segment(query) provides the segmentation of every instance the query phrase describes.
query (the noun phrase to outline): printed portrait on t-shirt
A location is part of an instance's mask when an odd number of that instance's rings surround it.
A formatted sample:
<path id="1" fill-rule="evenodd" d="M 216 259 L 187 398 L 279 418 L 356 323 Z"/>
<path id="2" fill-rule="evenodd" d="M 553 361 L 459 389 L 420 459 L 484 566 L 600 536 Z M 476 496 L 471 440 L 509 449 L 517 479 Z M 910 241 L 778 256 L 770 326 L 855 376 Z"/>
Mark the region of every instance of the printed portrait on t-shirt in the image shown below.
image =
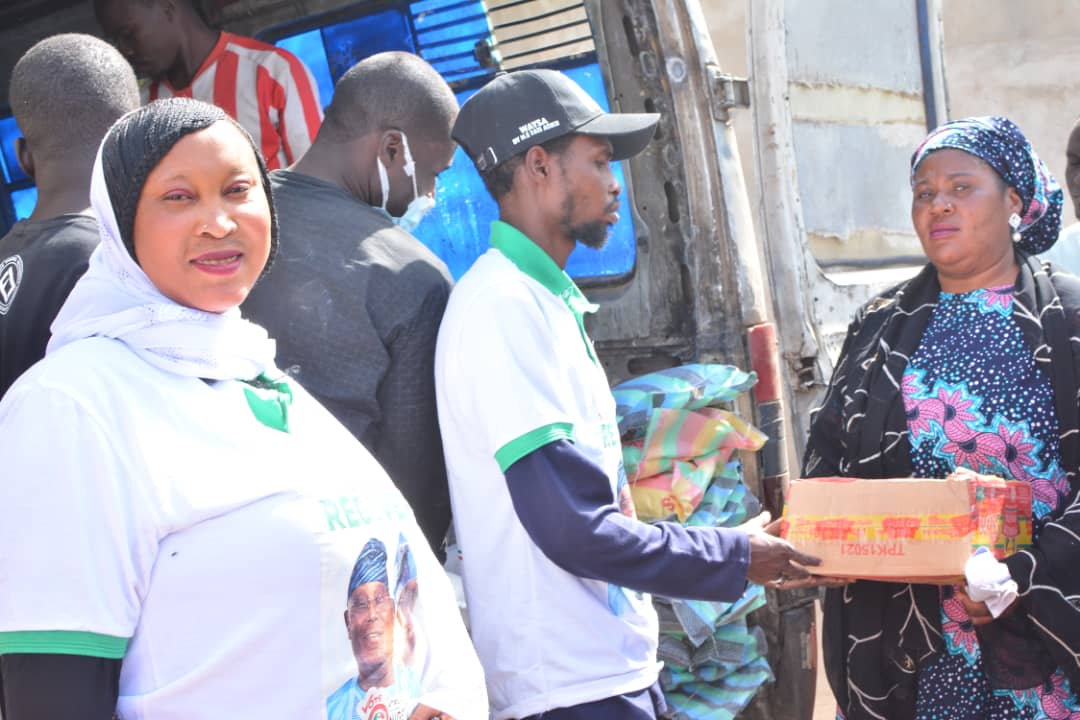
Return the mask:
<path id="1" fill-rule="evenodd" d="M 412 663 L 417 641 L 413 615 L 418 595 L 418 583 L 413 555 L 405 538 L 399 535 L 395 547 L 389 548 L 378 536 L 368 539 L 357 557 L 348 581 L 340 638 L 349 645 L 355 662 L 353 675 L 327 697 L 327 720 L 407 720 L 417 703 L 418 679 Z"/>

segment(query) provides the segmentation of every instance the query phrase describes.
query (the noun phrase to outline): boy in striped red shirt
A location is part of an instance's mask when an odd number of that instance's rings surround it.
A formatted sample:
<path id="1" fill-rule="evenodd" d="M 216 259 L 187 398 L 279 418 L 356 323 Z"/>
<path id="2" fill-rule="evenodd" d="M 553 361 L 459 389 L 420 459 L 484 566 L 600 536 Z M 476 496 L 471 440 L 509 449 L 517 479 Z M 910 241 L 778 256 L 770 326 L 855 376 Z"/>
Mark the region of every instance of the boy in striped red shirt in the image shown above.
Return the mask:
<path id="1" fill-rule="evenodd" d="M 262 152 L 270 169 L 286 168 L 307 151 L 322 122 L 322 110 L 315 81 L 307 67 L 290 52 L 259 41 L 210 28 L 188 0 L 94 0 L 95 13 L 109 40 L 128 58 L 139 76 L 151 79 L 143 89 L 143 102 L 174 96 L 191 97 L 218 105 L 236 119 L 252 136 Z"/>

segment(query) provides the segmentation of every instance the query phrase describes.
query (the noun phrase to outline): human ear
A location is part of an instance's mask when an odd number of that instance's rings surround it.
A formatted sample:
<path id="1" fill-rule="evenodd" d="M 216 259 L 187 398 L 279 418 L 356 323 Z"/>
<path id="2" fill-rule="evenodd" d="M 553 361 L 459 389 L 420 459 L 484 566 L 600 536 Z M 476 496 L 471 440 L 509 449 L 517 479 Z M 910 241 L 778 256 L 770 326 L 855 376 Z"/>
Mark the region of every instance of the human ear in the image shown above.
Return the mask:
<path id="1" fill-rule="evenodd" d="M 551 160 L 552 156 L 541 146 L 533 146 L 526 153 L 523 165 L 528 175 L 538 180 L 548 178 L 551 168 Z"/>
<path id="2" fill-rule="evenodd" d="M 401 132 L 394 130 L 388 130 L 383 132 L 380 138 L 378 149 L 378 153 L 384 164 L 389 168 L 399 156 L 403 160 L 404 153 L 402 151 Z"/>
<path id="3" fill-rule="evenodd" d="M 1006 191 L 1006 201 L 1008 209 L 1010 213 L 1022 214 L 1023 204 L 1022 198 L 1013 186 L 1007 186 Z"/>
<path id="4" fill-rule="evenodd" d="M 26 175 L 32 179 L 35 179 L 35 168 L 32 153 L 29 144 L 24 137 L 18 137 L 15 141 L 16 158 L 19 166 Z"/>

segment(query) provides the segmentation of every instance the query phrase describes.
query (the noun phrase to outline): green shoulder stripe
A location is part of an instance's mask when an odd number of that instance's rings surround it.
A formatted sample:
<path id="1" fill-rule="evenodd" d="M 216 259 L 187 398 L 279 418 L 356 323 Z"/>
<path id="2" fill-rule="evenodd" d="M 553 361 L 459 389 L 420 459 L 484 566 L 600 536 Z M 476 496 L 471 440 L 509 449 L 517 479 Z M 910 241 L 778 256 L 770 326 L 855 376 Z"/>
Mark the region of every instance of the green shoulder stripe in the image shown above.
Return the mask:
<path id="1" fill-rule="evenodd" d="M 568 440 L 573 441 L 573 423 L 559 422 L 537 428 L 507 443 L 495 453 L 495 458 L 500 468 L 504 472 L 512 465 L 526 455 L 543 446 L 559 440 Z"/>
<path id="2" fill-rule="evenodd" d="M 126 652 L 130 639 L 81 631 L 18 631 L 16 632 L 0 632 L 0 655 L 13 653 L 74 655 L 112 659 L 122 659 Z"/>

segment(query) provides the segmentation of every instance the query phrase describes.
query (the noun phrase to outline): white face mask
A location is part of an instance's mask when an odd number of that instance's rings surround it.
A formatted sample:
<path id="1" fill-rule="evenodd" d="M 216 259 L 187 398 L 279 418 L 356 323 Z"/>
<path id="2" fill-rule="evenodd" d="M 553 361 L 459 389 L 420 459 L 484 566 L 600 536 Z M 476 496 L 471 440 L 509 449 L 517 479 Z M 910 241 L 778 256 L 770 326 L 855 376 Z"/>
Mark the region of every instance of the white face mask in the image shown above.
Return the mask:
<path id="1" fill-rule="evenodd" d="M 401 132 L 402 143 L 405 162 L 403 168 L 406 175 L 411 178 L 414 193 L 414 197 L 401 217 L 391 217 L 392 221 L 411 235 L 416 229 L 422 219 L 435 205 L 435 200 L 431 196 L 418 194 L 418 188 L 416 178 L 415 163 L 410 151 L 406 134 Z M 387 169 L 379 156 L 377 159 L 382 197 L 381 209 L 389 215 L 386 207 L 389 193 L 389 182 Z"/>

